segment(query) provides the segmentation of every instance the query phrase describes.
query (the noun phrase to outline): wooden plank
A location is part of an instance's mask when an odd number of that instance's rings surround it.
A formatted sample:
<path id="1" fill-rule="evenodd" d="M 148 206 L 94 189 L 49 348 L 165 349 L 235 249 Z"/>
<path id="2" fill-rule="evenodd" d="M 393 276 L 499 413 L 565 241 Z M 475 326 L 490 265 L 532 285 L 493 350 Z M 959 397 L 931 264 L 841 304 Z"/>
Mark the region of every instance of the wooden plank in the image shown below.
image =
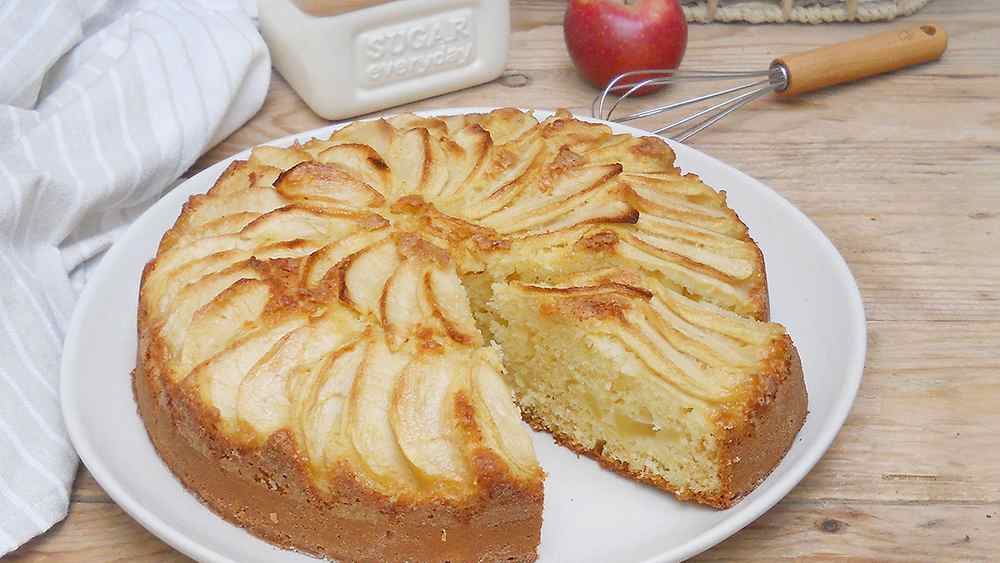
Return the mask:
<path id="1" fill-rule="evenodd" d="M 76 477 L 71 495 L 71 501 L 74 503 L 109 503 L 113 501 L 101 487 L 83 464 L 81 463 Z"/>
<path id="2" fill-rule="evenodd" d="M 993 559 L 1000 546 L 1000 507 L 997 503 L 979 503 L 936 505 L 905 503 L 877 504 L 831 501 L 787 501 L 780 504 L 731 539 L 703 554 L 697 560 L 712 561 L 830 560 L 836 558 L 875 561 L 918 561 L 936 559 L 935 553 L 950 560 L 984 561 Z M 49 563 L 85 561 L 128 561 L 185 562 L 190 560 L 150 535 L 114 504 L 74 504 L 66 521 L 48 534 L 32 541 L 6 558 L 13 562 L 42 561 Z"/>
<path id="3" fill-rule="evenodd" d="M 978 504 L 960 505 L 868 504 L 833 502 L 786 502 L 777 506 L 731 539 L 698 557 L 696 561 L 822 561 L 839 560 L 862 561 L 994 561 L 1000 544 L 1000 508 L 995 504 Z"/>
<path id="4" fill-rule="evenodd" d="M 184 562 L 191 561 L 150 534 L 115 504 L 73 502 L 66 519 L 44 535 L 36 538 L 5 557 L 5 561 L 17 562 L 42 561 L 47 563 L 95 561 L 106 562 Z"/>
<path id="5" fill-rule="evenodd" d="M 996 351 L 1000 340 L 1000 323 L 963 323 L 871 322 L 868 359 L 863 384 L 848 421 L 823 459 L 791 494 L 789 499 L 848 499 L 866 502 L 895 501 L 918 502 L 1000 502 L 1000 449 L 996 448 L 995 428 L 1000 428 L 1000 413 L 996 399 L 1000 394 L 1000 381 L 996 377 L 1000 364 Z"/>
<path id="6" fill-rule="evenodd" d="M 1000 255 L 985 250 L 1000 245 L 1000 217 L 976 218 L 978 206 L 970 206 L 966 215 L 910 214 L 888 211 L 875 215 L 832 215 L 807 213 L 826 233 L 845 257 L 860 286 L 869 320 L 926 321 L 990 321 L 1000 317 Z M 967 252 L 962 249 L 983 249 L 983 252 Z"/>

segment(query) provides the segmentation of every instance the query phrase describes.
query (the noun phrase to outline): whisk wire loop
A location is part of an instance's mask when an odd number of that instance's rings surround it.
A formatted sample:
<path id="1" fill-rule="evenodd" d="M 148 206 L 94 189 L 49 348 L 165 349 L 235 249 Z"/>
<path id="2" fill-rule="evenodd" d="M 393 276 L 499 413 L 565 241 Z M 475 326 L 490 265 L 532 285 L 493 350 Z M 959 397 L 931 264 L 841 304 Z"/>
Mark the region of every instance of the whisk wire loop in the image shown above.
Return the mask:
<path id="1" fill-rule="evenodd" d="M 610 108 L 605 119 L 621 122 L 625 122 L 650 116 L 715 98 L 753 88 L 758 88 L 769 84 L 768 79 L 764 79 L 753 82 L 707 94 L 638 112 L 616 119 L 612 119 L 612 115 L 614 110 L 621 101 L 627 97 L 628 93 L 620 97 Z"/>
<path id="2" fill-rule="evenodd" d="M 656 135 L 662 133 L 714 111 L 721 110 L 718 114 L 710 117 L 679 134 L 671 137 L 679 142 L 683 142 L 696 134 L 709 127 L 743 106 L 773 91 L 773 87 L 767 86 L 724 101 L 711 107 L 678 121 L 653 131 Z"/>
<path id="3" fill-rule="evenodd" d="M 606 119 L 605 107 L 608 97 L 613 93 L 629 89 L 629 92 L 620 96 L 619 100 L 627 97 L 644 85 L 656 86 L 668 84 L 677 81 L 703 81 L 761 77 L 768 75 L 768 71 L 726 71 L 663 69 L 647 69 L 623 73 L 616 76 L 592 102 L 592 116 Z M 624 79 L 636 76 L 648 76 L 644 81 L 621 83 Z"/>
<path id="4" fill-rule="evenodd" d="M 616 76 L 592 102 L 592 114 L 596 117 L 610 121 L 625 122 L 652 116 L 726 96 L 730 97 L 659 128 L 652 132 L 659 134 L 677 130 L 685 125 L 691 125 L 672 136 L 675 140 L 683 141 L 712 125 L 739 108 L 769 93 L 783 89 L 788 85 L 787 70 L 778 65 L 762 71 L 719 71 L 664 69 L 650 69 L 627 72 Z M 756 79 L 749 82 L 679 101 L 636 112 L 620 117 L 614 117 L 615 111 L 623 100 L 631 97 L 642 88 L 661 86 L 683 81 L 724 81 L 738 79 Z M 611 97 L 618 98 L 609 103 Z"/>

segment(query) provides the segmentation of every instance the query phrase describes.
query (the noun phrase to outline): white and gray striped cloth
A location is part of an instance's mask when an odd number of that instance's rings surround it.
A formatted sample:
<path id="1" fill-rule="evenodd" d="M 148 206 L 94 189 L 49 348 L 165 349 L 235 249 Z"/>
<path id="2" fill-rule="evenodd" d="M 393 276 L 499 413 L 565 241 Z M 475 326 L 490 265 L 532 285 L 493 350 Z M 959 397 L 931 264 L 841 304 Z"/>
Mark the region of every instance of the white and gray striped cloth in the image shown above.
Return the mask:
<path id="1" fill-rule="evenodd" d="M 59 364 L 64 333 L 78 293 L 91 266 L 133 219 L 161 195 L 200 155 L 250 118 L 261 107 L 270 80 L 270 62 L 266 47 L 239 0 L 1 0 L 0 5 L 0 557 L 64 518 L 78 461 L 66 435 L 58 404 Z"/>

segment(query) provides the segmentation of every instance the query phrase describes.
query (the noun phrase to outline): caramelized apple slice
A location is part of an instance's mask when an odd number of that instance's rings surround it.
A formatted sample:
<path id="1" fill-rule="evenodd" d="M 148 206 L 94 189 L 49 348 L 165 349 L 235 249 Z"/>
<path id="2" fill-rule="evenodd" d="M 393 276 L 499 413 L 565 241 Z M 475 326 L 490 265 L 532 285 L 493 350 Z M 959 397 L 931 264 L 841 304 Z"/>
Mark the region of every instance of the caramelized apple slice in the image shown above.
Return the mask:
<path id="1" fill-rule="evenodd" d="M 626 139 L 622 142 L 614 142 L 583 152 L 592 163 L 620 163 L 625 172 L 651 174 L 676 172 L 673 165 L 675 158 L 674 152 L 665 141 L 657 137 L 635 137 L 631 135 L 625 135 Z"/>
<path id="2" fill-rule="evenodd" d="M 197 227 L 183 230 L 172 229 L 165 234 L 160 245 L 162 251 L 178 245 L 187 245 L 199 239 L 213 237 L 236 234 L 261 214 L 256 212 L 241 212 L 215 219 Z"/>
<path id="3" fill-rule="evenodd" d="M 253 188 L 262 188 L 273 189 L 273 184 L 283 171 L 282 169 L 273 166 L 259 165 L 253 171 L 251 175 L 252 185 Z"/>
<path id="4" fill-rule="evenodd" d="M 253 184 L 252 175 L 256 168 L 243 160 L 233 160 L 216 181 L 212 187 L 207 193 L 210 195 L 223 195 L 248 189 Z"/>
<path id="5" fill-rule="evenodd" d="M 637 266 L 647 270 L 659 273 L 688 292 L 702 299 L 710 301 L 723 307 L 736 309 L 755 306 L 745 288 L 735 286 L 728 277 L 711 268 L 703 267 L 692 261 L 651 244 L 628 234 L 617 248 L 617 252 Z M 738 311 L 742 313 L 751 313 L 752 311 Z"/>
<path id="6" fill-rule="evenodd" d="M 362 468 L 372 480 L 385 486 L 415 488 L 415 476 L 400 447 L 390 421 L 389 411 L 394 390 L 409 360 L 409 354 L 392 352 L 386 344 L 382 335 L 377 335 L 369 348 L 348 400 L 347 417 L 347 429 L 360 459 Z"/>
<path id="7" fill-rule="evenodd" d="M 329 353 L 355 339 L 362 329 L 361 323 L 351 314 L 336 306 L 321 317 L 285 336 L 262 361 L 257 364 L 240 385 L 237 401 L 237 417 L 239 421 L 247 423 L 261 439 L 288 424 L 291 404 L 289 400 L 289 375 L 299 366 L 308 366 L 316 362 Z"/>
<path id="8" fill-rule="evenodd" d="M 311 138 L 306 143 L 302 144 L 300 148 L 305 152 L 308 153 L 313 160 L 318 160 L 318 155 L 335 144 L 332 141 L 315 138 Z"/>
<path id="9" fill-rule="evenodd" d="M 308 316 L 301 314 L 293 314 L 262 328 L 231 344 L 221 353 L 196 368 L 184 381 L 200 394 L 204 403 L 217 409 L 223 431 L 234 437 L 238 427 L 236 423 L 237 401 L 240 387 L 247 374 L 260 359 L 271 350 L 274 345 L 286 335 L 308 322 Z"/>
<path id="10" fill-rule="evenodd" d="M 316 162 L 303 162 L 285 172 L 277 179 L 275 189 L 286 198 L 303 200 L 307 203 L 315 199 L 335 202 L 360 208 L 381 205 L 385 200 L 378 191 L 335 166 Z"/>
<path id="11" fill-rule="evenodd" d="M 500 145 L 516 140 L 538 124 L 531 112 L 525 112 L 512 108 L 501 108 L 480 116 L 477 120 L 480 126 L 488 130 L 494 142 Z"/>
<path id="12" fill-rule="evenodd" d="M 352 388 L 365 356 L 368 344 L 367 339 L 360 339 L 339 349 L 309 372 L 309 381 L 302 386 L 302 392 L 293 412 L 293 417 L 301 433 L 307 454 L 314 467 L 324 468 L 341 458 L 350 440 L 344 430 L 343 413 Z"/>
<path id="13" fill-rule="evenodd" d="M 178 222 L 178 226 L 182 225 L 186 229 L 194 228 L 209 222 L 225 216 L 245 212 L 254 212 L 259 215 L 286 205 L 288 201 L 272 188 L 251 188 L 225 195 L 205 196 L 193 196 L 186 205 L 182 220 Z"/>
<path id="14" fill-rule="evenodd" d="M 694 204 L 686 198 L 675 194 L 629 184 L 636 195 L 637 206 L 642 213 L 670 219 L 737 238 L 742 238 L 746 236 L 747 230 L 744 224 L 730 215 L 730 211 L 715 205 Z"/>
<path id="15" fill-rule="evenodd" d="M 423 478 L 440 487 L 448 485 L 440 481 L 460 483 L 467 479 L 468 469 L 463 458 L 453 412 L 455 388 L 463 380 L 453 372 L 457 369 L 465 369 L 466 359 L 457 354 L 429 355 L 415 359 L 405 368 L 393 394 L 389 417 L 401 450 Z"/>
<path id="16" fill-rule="evenodd" d="M 188 284 L 198 281 L 204 277 L 221 271 L 240 261 L 249 258 L 249 254 L 243 251 L 234 250 L 215 253 L 203 258 L 186 263 L 173 270 L 167 275 L 150 275 L 144 280 L 142 295 L 153 304 L 152 314 L 157 315 L 166 313 L 179 292 L 183 290 Z"/>
<path id="17" fill-rule="evenodd" d="M 450 196 L 463 190 L 468 181 L 478 174 L 478 169 L 485 166 L 491 153 L 493 142 L 488 132 L 478 125 L 469 125 L 456 132 L 451 139 L 461 150 L 461 159 L 449 160 L 449 168 L 448 181 L 442 189 L 441 196 Z"/>
<path id="18" fill-rule="evenodd" d="M 314 287 L 318 285 L 331 269 L 339 265 L 346 259 L 386 239 L 391 234 L 387 228 L 373 231 L 363 231 L 335 241 L 309 256 L 304 267 L 304 279 L 308 287 Z"/>
<path id="19" fill-rule="evenodd" d="M 187 333 L 188 328 L 196 311 L 210 302 L 232 285 L 243 279 L 257 279 L 260 275 L 246 262 L 242 262 L 218 273 L 207 276 L 198 283 L 187 286 L 178 296 L 173 305 L 172 310 L 168 313 L 160 333 L 167 343 L 175 352 L 179 352 Z"/>
<path id="20" fill-rule="evenodd" d="M 754 258 L 758 255 L 754 245 L 742 237 L 727 236 L 711 230 L 672 219 L 657 216 L 650 213 L 643 213 L 637 225 L 638 231 L 666 238 L 676 239 L 694 245 L 711 249 L 714 252 L 728 257 L 741 258 Z"/>
<path id="21" fill-rule="evenodd" d="M 681 175 L 678 170 L 672 170 L 668 172 L 647 174 L 648 173 L 623 173 L 623 180 L 637 188 L 658 192 L 668 193 L 681 196 L 694 203 L 712 204 L 718 207 L 722 206 L 723 200 L 717 192 L 707 185 L 703 183 L 697 175 L 692 173 Z"/>
<path id="22" fill-rule="evenodd" d="M 714 380 L 706 376 L 699 364 L 689 357 L 685 357 L 673 347 L 643 319 L 633 314 L 629 316 L 630 326 L 626 327 L 616 324 L 607 323 L 601 326 L 607 333 L 616 337 L 624 347 L 643 363 L 648 369 L 650 374 L 654 374 L 670 385 L 677 391 L 694 399 L 709 402 L 720 401 L 725 395 L 726 391 L 707 384 Z"/>
<path id="23" fill-rule="evenodd" d="M 543 190 L 535 187 L 536 191 L 524 194 L 510 203 L 503 209 L 484 217 L 487 223 L 503 224 L 531 215 L 549 214 L 574 207 L 578 204 L 578 200 L 586 194 L 605 189 L 607 184 L 620 174 L 620 167 L 615 165 L 576 167 L 565 170 L 544 172 L 548 188 Z M 620 197 L 624 198 L 624 192 L 619 190 Z"/>
<path id="24" fill-rule="evenodd" d="M 241 233 L 242 238 L 261 244 L 299 239 L 324 241 L 341 238 L 357 230 L 364 229 L 378 228 L 386 224 L 385 220 L 376 214 L 365 212 L 342 212 L 295 205 L 290 205 L 268 213 L 248 225 Z"/>
<path id="25" fill-rule="evenodd" d="M 236 282 L 195 313 L 184 335 L 178 371 L 185 375 L 194 367 L 218 353 L 230 342 L 254 323 L 263 311 L 271 296 L 270 286 L 265 282 L 255 279 L 244 278 Z"/>
<path id="26" fill-rule="evenodd" d="M 151 268 L 147 269 L 145 284 L 155 284 L 160 282 L 160 277 L 185 264 L 218 253 L 238 249 L 242 241 L 238 235 L 225 235 L 217 237 L 203 238 L 186 245 L 172 247 L 158 254 Z"/>
<path id="27" fill-rule="evenodd" d="M 513 401 L 513 395 L 500 376 L 502 366 L 492 349 L 482 349 L 476 352 L 472 373 L 472 387 L 481 415 L 479 419 L 481 428 L 495 446 L 499 447 L 512 468 L 524 474 L 539 470 L 530 436 Z"/>
<path id="28" fill-rule="evenodd" d="M 440 137 L 446 135 L 448 131 L 447 123 L 438 117 L 425 117 L 416 115 L 412 113 L 404 113 L 392 117 L 387 120 L 390 124 L 398 130 L 403 131 L 420 128 L 426 129 L 436 137 Z"/>
<path id="29" fill-rule="evenodd" d="M 687 322 L 699 327 L 706 328 L 756 347 L 764 346 L 768 342 L 786 333 L 780 324 L 763 322 L 750 318 L 743 317 L 710 303 L 695 301 L 664 287 L 653 286 L 653 292 L 664 306 Z"/>
<path id="30" fill-rule="evenodd" d="M 755 273 L 757 268 L 756 253 L 746 255 L 742 257 L 727 256 L 714 249 L 708 249 L 674 238 L 669 238 L 647 233 L 639 232 L 634 234 L 636 239 L 651 246 L 684 258 L 735 279 L 746 279 Z"/>
<path id="31" fill-rule="evenodd" d="M 496 216 L 489 217 L 484 222 L 489 225 L 494 226 L 503 232 L 525 235 L 556 231 L 584 224 L 611 223 L 635 223 L 640 215 L 616 190 L 614 185 L 603 185 L 533 210 L 527 210 L 517 217 L 509 217 L 506 221 Z"/>
<path id="32" fill-rule="evenodd" d="M 363 313 L 375 312 L 379 310 L 381 298 L 387 281 L 396 269 L 399 261 L 396 245 L 390 239 L 381 243 L 369 247 L 360 253 L 354 256 L 348 265 L 344 277 L 344 296 L 345 300 Z"/>
<path id="33" fill-rule="evenodd" d="M 426 272 L 424 282 L 427 296 L 436 316 L 441 320 L 449 337 L 462 344 L 477 345 L 482 345 L 482 338 L 475 324 L 475 320 L 472 314 L 467 294 L 455 272 L 434 268 Z"/>
<path id="34" fill-rule="evenodd" d="M 283 170 L 287 170 L 301 162 L 309 160 L 312 158 L 308 152 L 304 151 L 297 142 L 290 147 L 284 148 L 263 145 L 255 147 L 252 151 L 248 162 L 252 166 L 271 166 Z"/>
<path id="35" fill-rule="evenodd" d="M 425 315 L 425 309 L 422 302 L 422 283 L 424 267 L 418 259 L 406 259 L 396 270 L 386 283 L 380 304 L 380 318 L 390 346 L 394 350 L 399 348 L 413 333 Z"/>
<path id="36" fill-rule="evenodd" d="M 746 346 L 738 341 L 711 330 L 707 330 L 689 323 L 674 313 L 658 299 L 652 299 L 649 304 L 650 310 L 645 315 L 650 324 L 676 348 L 685 352 L 699 361 L 709 366 L 733 366 L 739 368 L 749 368 L 755 366 L 768 355 L 767 348 Z"/>
<path id="37" fill-rule="evenodd" d="M 350 143 L 336 145 L 322 152 L 318 158 L 320 162 L 338 167 L 358 180 L 365 183 L 384 195 L 388 193 L 392 184 L 392 178 L 389 166 L 379 153 L 367 145 Z"/>
<path id="38" fill-rule="evenodd" d="M 464 189 L 466 204 L 470 205 L 488 198 L 502 187 L 515 182 L 530 169 L 535 159 L 541 152 L 543 145 L 539 138 L 535 137 L 522 142 L 513 143 L 503 146 L 496 146 L 490 151 L 488 160 L 481 166 L 476 168 L 475 175 L 469 178 Z"/>
<path id="39" fill-rule="evenodd" d="M 336 131 L 331 135 L 330 139 L 335 145 L 346 144 L 359 144 L 371 146 L 384 160 L 386 158 L 397 134 L 394 128 L 385 119 L 374 119 L 376 120 L 356 121 L 343 128 Z"/>
<path id="40" fill-rule="evenodd" d="M 444 164 L 444 154 L 438 143 L 434 140 L 426 129 L 411 129 L 399 136 L 391 149 L 389 161 L 395 180 L 393 191 L 394 198 L 412 194 L 438 195 L 447 181 L 447 168 Z"/>
<path id="41" fill-rule="evenodd" d="M 578 154 L 588 148 L 599 145 L 611 138 L 612 134 L 608 125 L 589 123 L 574 119 L 571 114 L 560 110 L 543 121 L 540 125 L 541 135 L 549 146 L 558 147 L 566 146 Z"/>

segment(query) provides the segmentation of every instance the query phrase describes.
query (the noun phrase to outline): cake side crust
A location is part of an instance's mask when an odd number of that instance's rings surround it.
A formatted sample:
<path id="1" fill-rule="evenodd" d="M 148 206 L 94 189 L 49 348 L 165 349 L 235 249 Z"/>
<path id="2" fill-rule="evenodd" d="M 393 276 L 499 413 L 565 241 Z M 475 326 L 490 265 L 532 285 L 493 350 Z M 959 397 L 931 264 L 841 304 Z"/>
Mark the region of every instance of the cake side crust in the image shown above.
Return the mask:
<path id="1" fill-rule="evenodd" d="M 795 347 L 788 340 L 789 358 L 772 373 L 761 376 L 762 382 L 747 400 L 743 423 L 729 430 L 720 450 L 720 458 L 725 469 L 723 475 L 724 495 L 722 508 L 730 506 L 756 488 L 774 469 L 788 452 L 805 421 L 808 411 L 808 396 L 800 357 Z"/>

